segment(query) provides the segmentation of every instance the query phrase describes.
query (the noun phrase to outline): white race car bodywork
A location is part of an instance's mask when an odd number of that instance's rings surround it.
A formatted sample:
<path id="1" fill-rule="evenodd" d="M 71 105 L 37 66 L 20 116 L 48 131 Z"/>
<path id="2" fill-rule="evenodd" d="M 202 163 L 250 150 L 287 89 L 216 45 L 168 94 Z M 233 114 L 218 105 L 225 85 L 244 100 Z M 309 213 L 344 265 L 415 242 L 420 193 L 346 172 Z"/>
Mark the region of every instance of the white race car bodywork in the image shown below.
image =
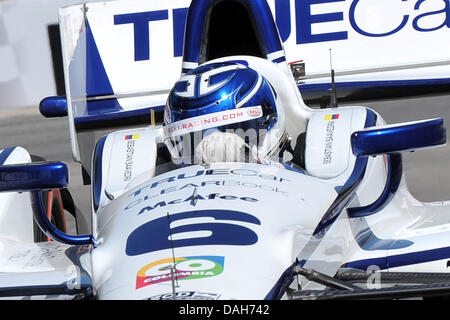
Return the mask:
<path id="1" fill-rule="evenodd" d="M 321 177 L 318 168 L 315 176 L 304 171 L 275 166 L 243 163 L 217 163 L 210 166 L 188 166 L 164 173 L 142 183 L 143 178 L 138 176 L 128 184 L 123 194 L 109 201 L 103 192 L 95 218 L 97 226 L 94 236 L 101 244 L 93 252 L 93 280 L 101 284 L 95 288 L 99 297 L 115 299 L 135 298 L 140 299 L 172 295 L 172 284 L 179 294 L 197 293 L 223 299 L 247 299 L 282 298 L 283 284 L 290 276 L 294 265 L 299 261 L 304 266 L 332 276 L 342 267 L 350 267 L 364 270 L 373 269 L 433 272 L 446 272 L 447 268 L 444 239 L 449 226 L 445 217 L 448 204 L 442 203 L 423 204 L 414 199 L 408 192 L 401 171 L 398 189 L 394 197 L 382 205 L 377 213 L 366 217 L 352 217 L 344 209 L 333 224 L 318 232 L 317 228 L 327 211 L 342 194 L 337 190 L 353 179 L 356 157 L 349 155 L 349 145 L 341 144 L 335 148 L 341 153 L 339 159 L 351 158 L 343 169 L 330 170 L 325 178 Z M 346 208 L 360 208 L 375 203 L 388 184 L 387 156 L 369 158 L 364 176 L 353 196 L 346 204 Z M 157 133 L 158 127 L 136 131 L 117 132 L 108 136 L 104 145 L 113 148 L 108 142 L 113 140 L 125 149 L 127 143 L 126 136 L 139 134 L 134 144 L 135 152 L 141 148 L 147 149 L 146 131 Z M 358 115 L 341 128 L 343 136 L 355 131 L 354 122 L 361 122 L 362 107 L 333 109 L 341 116 L 339 120 L 345 121 L 345 114 L 354 113 Z M 123 177 L 124 161 L 120 158 L 111 159 L 106 152 L 109 171 L 101 173 L 109 179 Z M 151 156 L 133 162 L 136 167 L 148 168 Z M 316 112 L 313 118 L 323 118 L 330 110 Z M 317 120 L 317 128 L 308 127 L 318 133 L 324 125 Z M 305 290 L 318 285 L 311 282 L 302 284 Z M 306 163 L 317 159 L 306 156 Z M 172 275 L 169 267 L 175 265 Z"/>
<path id="2" fill-rule="evenodd" d="M 98 229 L 98 239 L 102 239 L 101 250 L 94 250 L 93 261 L 101 261 L 94 270 L 93 277 L 104 275 L 110 271 L 111 279 L 97 289 L 101 296 L 120 299 L 128 297 L 145 298 L 172 292 L 170 269 L 161 272 L 161 266 L 170 265 L 179 259 L 196 260 L 199 266 L 192 266 L 187 263 L 175 268 L 177 291 L 197 291 L 211 293 L 226 299 L 263 299 L 276 284 L 279 276 L 294 263 L 298 249 L 308 237 L 320 219 L 320 214 L 315 215 L 310 213 L 320 212 L 332 201 L 335 193 L 332 187 L 317 180 L 309 181 L 310 190 L 302 190 L 306 177 L 297 178 L 298 173 L 287 171 L 272 173 L 264 165 L 216 164 L 207 169 L 201 166 L 194 166 L 169 172 L 160 176 L 129 192 L 97 212 L 98 219 L 103 227 Z M 148 252 L 147 245 L 154 245 L 156 252 Z M 118 245 L 122 248 L 120 257 L 115 254 Z M 248 281 L 255 284 L 239 289 Z M 319 194 L 327 194 L 329 199 L 323 199 Z M 173 233 L 169 235 L 169 229 L 163 227 L 169 225 Z"/>
<path id="3" fill-rule="evenodd" d="M 310 291 L 322 292 L 342 285 L 308 276 L 301 270 L 313 270 L 334 279 L 345 270 L 374 271 L 372 270 L 435 273 L 446 274 L 450 256 L 448 202 L 422 203 L 414 199 L 408 191 L 403 174 L 400 152 L 441 145 L 446 142 L 445 130 L 441 118 L 388 126 L 379 114 L 361 105 L 314 110 L 306 106 L 285 60 L 274 61 L 285 56 L 282 51 L 272 52 L 267 48 L 267 57 L 238 55 L 203 61 L 184 60 L 182 73 L 199 64 L 230 60 L 248 65 L 268 79 L 284 103 L 287 131 L 295 147 L 303 147 L 304 167 L 296 166 L 289 162 L 266 165 L 257 163 L 214 163 L 207 165 L 176 166 L 169 161 L 161 162 L 162 127 L 156 124 L 113 131 L 97 140 L 91 156 L 92 212 L 92 235 L 69 235 L 59 232 L 46 222 L 36 186 L 24 188 L 20 181 L 30 181 L 25 175 L 18 179 L 19 187 L 12 183 L 1 189 L 11 199 L 31 194 L 31 202 L 19 201 L 27 208 L 14 223 L 24 220 L 29 223 L 33 211 L 37 223 L 55 242 L 33 244 L 26 236 L 28 230 L 17 230 L 18 244 L 12 247 L 2 231 L 0 238 L 0 297 L 58 294 L 71 297 L 81 295 L 103 299 L 267 299 L 298 298 Z M 12 225 L 6 206 L 0 213 L 0 231 Z M 75 129 L 77 113 L 69 108 L 74 96 L 68 97 L 69 122 Z M 4 165 L 30 162 L 10 155 Z M 38 172 L 58 173 L 58 168 L 48 165 Z M 30 166 L 23 165 L 14 172 L 34 172 Z M 115 115 L 101 110 L 96 117 Z M 259 10 L 266 10 L 263 1 L 258 1 Z M 8 166 L 2 166 L 0 173 L 9 172 Z M 297 139 L 302 133 L 306 136 L 303 143 Z M 187 52 L 201 52 L 188 46 Z M 97 101 L 92 97 L 84 106 Z"/>
<path id="4" fill-rule="evenodd" d="M 33 241 L 33 214 L 30 210 L 31 205 L 28 194 L 12 193 L 0 193 L 0 201 L 2 204 L 0 210 L 0 248 L 4 248 L 12 244 L 18 244 L 29 243 Z M 6 165 L 18 163 L 27 163 L 31 162 L 31 158 L 29 154 L 24 148 L 17 147 L 15 148 L 8 148 L 0 151 L 0 165 Z"/>
<path id="5" fill-rule="evenodd" d="M 420 203 L 410 195 L 402 178 L 394 197 L 384 204 L 381 210 L 367 217 L 352 217 L 348 208 L 360 208 L 376 202 L 389 182 L 385 155 L 369 158 L 363 178 L 354 194 L 331 225 L 318 230 L 324 215 L 342 195 L 339 190 L 353 179 L 356 158 L 352 155 L 347 168 L 335 171 L 334 177 L 320 178 L 298 169 L 247 163 L 216 163 L 209 166 L 195 165 L 183 167 L 148 178 L 156 172 L 152 164 L 156 159 L 156 137 L 161 134 L 160 128 L 151 127 L 146 129 L 119 131 L 106 136 L 103 148 L 95 159 L 101 166 L 101 196 L 93 214 L 95 247 L 92 251 L 84 249 L 77 264 L 63 256 L 77 247 L 45 244 L 11 246 L 2 250 L 2 274 L 7 280 L 6 285 L 24 286 L 23 278 L 39 286 L 37 275 L 76 283 L 77 275 L 70 266 L 82 266 L 88 270 L 94 294 L 98 299 L 160 299 L 174 296 L 195 299 L 275 299 L 286 297 L 285 290 L 291 279 L 294 266 L 298 264 L 332 276 L 341 268 L 373 269 L 433 272 L 446 272 L 448 259 L 446 239 L 449 225 L 446 216 L 449 208 L 447 203 Z M 129 140 L 133 141 L 133 175 L 121 189 L 119 180 L 127 180 L 125 161 Z M 361 116 L 366 111 L 362 106 L 332 110 L 342 115 L 342 121 L 350 110 Z M 317 283 L 303 279 L 301 283 L 303 289 L 317 288 Z M 12 277 L 20 268 L 31 277 Z M 316 117 L 327 114 L 330 110 L 317 111 Z M 349 148 L 348 144 L 340 144 L 339 148 Z M 111 157 L 111 150 L 121 156 Z M 361 117 L 355 117 L 356 122 L 361 123 Z M 21 251 L 24 257 L 15 259 Z M 346 126 L 345 135 L 352 131 Z M 40 260 L 34 266 L 32 260 Z"/>

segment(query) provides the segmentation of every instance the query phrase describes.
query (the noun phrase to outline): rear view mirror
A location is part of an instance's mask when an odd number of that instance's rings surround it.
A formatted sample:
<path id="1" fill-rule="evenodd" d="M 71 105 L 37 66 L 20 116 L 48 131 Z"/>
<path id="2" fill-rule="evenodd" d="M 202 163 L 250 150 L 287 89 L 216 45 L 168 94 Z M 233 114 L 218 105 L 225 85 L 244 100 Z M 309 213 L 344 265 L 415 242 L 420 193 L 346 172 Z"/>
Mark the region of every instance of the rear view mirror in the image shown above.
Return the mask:
<path id="1" fill-rule="evenodd" d="M 62 162 L 36 162 L 38 163 L 33 163 L 9 165 L 0 166 L 0 192 L 18 192 L 44 190 L 65 188 L 68 184 L 69 178 L 69 172 L 66 164 Z"/>
<path id="2" fill-rule="evenodd" d="M 68 113 L 67 102 L 66 97 L 60 96 L 50 96 L 52 97 L 47 97 L 40 101 L 39 108 L 41 114 L 45 117 L 47 118 L 58 117 L 64 117 L 68 115 Z"/>
<path id="3" fill-rule="evenodd" d="M 48 218 L 47 212 L 42 199 L 42 191 L 45 190 L 59 189 L 67 187 L 69 182 L 69 171 L 67 165 L 63 162 L 38 162 L 32 163 L 9 165 L 0 166 L 0 192 L 30 192 L 32 201 L 31 202 L 35 221 L 44 233 L 52 239 L 64 243 L 74 245 L 84 245 L 88 244 L 95 245 L 95 241 L 92 235 L 69 235 L 57 229 Z"/>
<path id="4" fill-rule="evenodd" d="M 354 132 L 351 136 L 351 142 L 353 154 L 357 156 L 373 156 L 381 154 L 400 152 L 440 146 L 446 144 L 446 129 L 442 118 L 410 122 L 384 126 L 372 127 L 359 131 Z"/>

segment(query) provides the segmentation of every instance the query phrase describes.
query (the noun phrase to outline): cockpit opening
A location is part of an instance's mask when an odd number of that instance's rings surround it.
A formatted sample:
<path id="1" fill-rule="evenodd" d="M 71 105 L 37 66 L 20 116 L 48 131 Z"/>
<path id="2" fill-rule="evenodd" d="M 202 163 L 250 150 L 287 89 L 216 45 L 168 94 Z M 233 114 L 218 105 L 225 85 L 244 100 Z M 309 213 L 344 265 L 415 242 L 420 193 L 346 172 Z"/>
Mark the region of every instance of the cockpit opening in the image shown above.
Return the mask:
<path id="1" fill-rule="evenodd" d="M 228 0 L 219 3 L 212 8 L 209 20 L 207 26 L 207 39 L 204 39 L 205 43 L 205 61 L 207 61 L 226 56 L 237 55 L 248 55 L 262 58 L 266 58 L 266 56 L 255 28 L 248 11 L 245 5 L 235 0 Z"/>

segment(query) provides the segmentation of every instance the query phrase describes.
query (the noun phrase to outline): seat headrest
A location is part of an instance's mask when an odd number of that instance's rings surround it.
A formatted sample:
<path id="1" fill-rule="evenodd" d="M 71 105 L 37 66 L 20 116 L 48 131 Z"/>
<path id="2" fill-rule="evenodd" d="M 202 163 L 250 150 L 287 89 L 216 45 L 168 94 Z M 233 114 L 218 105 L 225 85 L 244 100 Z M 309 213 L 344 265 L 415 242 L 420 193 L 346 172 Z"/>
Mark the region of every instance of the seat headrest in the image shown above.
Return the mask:
<path id="1" fill-rule="evenodd" d="M 308 124 L 306 137 L 305 160 L 305 166 L 308 173 L 315 177 L 328 179 L 336 177 L 352 169 L 355 159 L 351 149 L 350 139 L 352 132 L 359 130 L 364 128 L 366 120 L 366 109 L 362 107 L 342 107 L 344 108 L 318 110 L 312 112 Z"/>

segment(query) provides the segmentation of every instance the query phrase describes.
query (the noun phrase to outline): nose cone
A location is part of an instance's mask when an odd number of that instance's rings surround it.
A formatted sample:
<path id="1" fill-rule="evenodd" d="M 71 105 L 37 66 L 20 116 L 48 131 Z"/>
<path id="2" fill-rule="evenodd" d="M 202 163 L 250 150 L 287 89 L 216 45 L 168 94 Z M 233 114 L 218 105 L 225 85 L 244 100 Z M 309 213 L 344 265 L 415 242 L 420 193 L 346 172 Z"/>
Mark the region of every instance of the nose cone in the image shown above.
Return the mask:
<path id="1" fill-rule="evenodd" d="M 216 163 L 206 168 L 202 166 L 188 166 L 155 177 L 116 199 L 97 213 L 99 222 L 100 237 L 104 242 L 93 251 L 93 276 L 100 299 L 157 299 L 170 296 L 174 287 L 178 295 L 194 298 L 206 296 L 224 299 L 264 299 L 294 262 L 295 254 L 302 245 L 301 238 L 309 238 L 323 214 L 322 210 L 336 195 L 333 187 L 301 174 L 280 168 L 270 171 L 267 165 L 237 163 Z M 323 203 L 317 204 L 318 194 Z"/>

